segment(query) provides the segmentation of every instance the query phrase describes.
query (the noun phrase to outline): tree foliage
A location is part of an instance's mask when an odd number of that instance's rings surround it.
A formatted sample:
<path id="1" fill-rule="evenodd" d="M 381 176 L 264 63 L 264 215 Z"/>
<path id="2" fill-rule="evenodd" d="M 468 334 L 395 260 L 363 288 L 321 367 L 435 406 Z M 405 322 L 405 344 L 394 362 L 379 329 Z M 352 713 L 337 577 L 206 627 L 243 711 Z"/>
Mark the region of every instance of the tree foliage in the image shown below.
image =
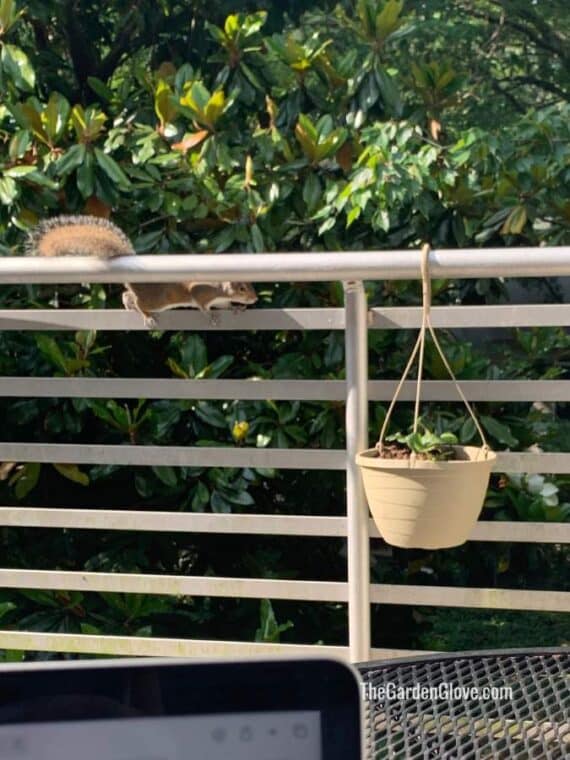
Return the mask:
<path id="1" fill-rule="evenodd" d="M 113 218 L 127 231 L 139 252 L 210 251 L 346 250 L 418 247 L 424 240 L 441 247 L 513 246 L 568 243 L 570 220 L 568 15 L 563 2 L 364 0 L 340 2 L 152 2 L 0 1 L 0 253 L 21 254 L 26 232 L 42 218 L 60 213 L 88 213 Z M 288 332 L 273 334 L 152 334 L 121 337 L 111 334 L 0 334 L 0 374 L 76 377 L 236 377 L 333 379 L 343 377 L 343 335 Z M 7 440 L 65 442 L 337 448 L 343 446 L 343 406 L 331 403 L 71 400 L 51 399 L 0 401 Z M 47 505 L 99 506 L 226 512 L 242 511 L 343 514 L 342 476 L 243 469 L 78 467 L 3 463 L 0 473 L 3 503 Z M 340 542 L 328 540 L 68 532 L 2 529 L 3 564 L 27 567 L 259 576 L 344 577 L 345 560 Z M 337 607 L 247 602 L 26 592 L 3 595 L 0 610 L 8 624 L 44 630 L 259 638 L 342 642 L 345 634 L 345 611 Z M 453 552 L 413 556 L 397 551 L 387 560 L 375 556 L 373 572 L 378 580 L 520 584 L 528 563 L 553 582 L 564 557 L 553 550 L 468 546 Z M 446 335 L 446 352 L 457 375 L 464 378 L 565 377 L 570 342 L 562 329 L 519 331 L 503 344 L 480 346 Z M 478 411 L 496 448 L 566 450 L 570 442 L 563 408 L 481 403 Z M 535 480 L 494 479 L 486 517 L 560 521 L 568 519 L 568 484 L 564 478 Z M 4 289 L 1 302 L 12 307 L 36 304 L 97 308 L 118 303 L 116 288 Z M 341 306 L 340 283 L 263 286 L 260 306 Z M 411 335 L 383 331 L 369 334 L 373 377 L 399 377 Z M 441 303 L 485 303 L 509 298 L 502 283 L 434 282 L 434 297 Z M 370 304 L 409 304 L 419 297 L 415 283 L 366 283 Z M 473 425 L 454 409 L 429 408 L 429 428 L 452 431 L 463 444 L 475 439 Z M 438 358 L 428 347 L 425 366 L 432 379 L 444 377 Z M 372 419 L 374 437 L 385 410 L 378 404 Z M 414 646 L 414 621 L 407 616 L 408 644 Z M 403 429 L 410 420 L 405 408 L 395 422 Z M 380 641 L 400 645 L 384 627 Z"/>

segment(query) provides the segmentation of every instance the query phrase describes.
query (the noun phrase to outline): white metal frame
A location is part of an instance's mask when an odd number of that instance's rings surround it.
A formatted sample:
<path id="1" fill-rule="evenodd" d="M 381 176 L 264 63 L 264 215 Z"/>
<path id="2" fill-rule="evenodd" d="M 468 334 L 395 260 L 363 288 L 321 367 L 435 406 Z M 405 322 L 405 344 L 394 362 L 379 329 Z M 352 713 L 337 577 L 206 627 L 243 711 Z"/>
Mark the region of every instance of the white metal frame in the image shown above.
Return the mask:
<path id="1" fill-rule="evenodd" d="M 0 460 L 141 465 L 246 466 L 347 471 L 347 517 L 239 514 L 229 515 L 112 510 L 0 507 L 0 526 L 29 527 L 347 537 L 347 582 L 305 581 L 20 570 L 0 570 L 0 587 L 290 599 L 348 603 L 349 647 L 164 639 L 0 631 L 0 648 L 143 655 L 198 656 L 329 653 L 356 661 L 415 652 L 370 648 L 370 603 L 570 611 L 570 592 L 451 588 L 369 583 L 369 539 L 379 536 L 369 517 L 354 453 L 367 445 L 367 400 L 389 400 L 396 383 L 368 380 L 367 329 L 405 329 L 419 326 L 419 308 L 367 308 L 363 279 L 417 279 L 420 274 L 420 253 L 412 251 L 326 253 L 185 255 L 126 257 L 109 263 L 81 257 L 42 260 L 23 258 L 0 259 L 0 283 L 128 282 L 162 282 L 182 279 L 272 281 L 344 281 L 346 308 L 264 310 L 262 321 L 254 309 L 235 315 L 223 311 L 215 328 L 202 313 L 187 311 L 160 314 L 159 329 L 179 330 L 345 330 L 346 381 L 154 380 L 76 378 L 0 378 L 0 395 L 8 397 L 164 398 L 346 400 L 346 450 L 255 449 L 0 443 Z M 432 277 L 570 276 L 570 247 L 434 251 L 430 256 Z M 431 313 L 434 327 L 570 326 L 570 304 L 478 307 L 435 307 Z M 0 330 L 145 330 L 139 315 L 122 311 L 0 310 Z M 524 401 L 570 401 L 570 381 L 516 381 L 473 381 L 461 383 L 469 400 Z M 558 543 L 570 541 L 570 524 L 479 522 L 470 539 L 476 541 L 516 541 Z M 495 468 L 500 471 L 570 473 L 570 453 L 503 452 Z M 425 399 L 450 400 L 456 397 L 451 382 L 426 382 Z M 411 399 L 411 384 L 404 388 L 402 399 Z"/>

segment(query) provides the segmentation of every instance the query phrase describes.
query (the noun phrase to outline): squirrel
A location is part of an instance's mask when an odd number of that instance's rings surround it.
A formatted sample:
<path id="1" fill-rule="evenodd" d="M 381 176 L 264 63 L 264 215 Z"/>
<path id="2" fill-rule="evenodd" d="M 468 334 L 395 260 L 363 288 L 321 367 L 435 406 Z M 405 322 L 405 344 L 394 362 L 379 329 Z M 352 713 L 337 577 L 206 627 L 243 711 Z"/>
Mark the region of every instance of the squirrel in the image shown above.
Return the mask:
<path id="1" fill-rule="evenodd" d="M 56 217 L 39 223 L 30 233 L 27 246 L 28 254 L 46 257 L 59 256 L 94 256 L 101 259 L 107 259 L 136 255 L 133 245 L 125 233 L 113 223 L 103 218 L 82 215 Z M 139 312 L 142 316 L 146 327 L 154 329 L 157 325 L 154 313 L 182 306 L 198 308 L 203 312 L 208 312 L 213 308 L 245 308 L 258 300 L 253 285 L 243 282 L 208 282 L 186 281 L 179 283 L 153 283 L 125 284 L 122 300 L 125 309 Z M 211 315 L 211 322 L 215 325 L 215 320 Z"/>

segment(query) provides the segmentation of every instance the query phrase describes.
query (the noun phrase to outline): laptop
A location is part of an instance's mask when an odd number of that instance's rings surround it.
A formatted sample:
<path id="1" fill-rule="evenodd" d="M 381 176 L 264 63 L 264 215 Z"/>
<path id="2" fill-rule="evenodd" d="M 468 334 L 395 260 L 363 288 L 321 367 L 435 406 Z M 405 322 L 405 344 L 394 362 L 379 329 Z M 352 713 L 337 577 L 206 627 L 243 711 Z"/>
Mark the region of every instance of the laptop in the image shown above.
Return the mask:
<path id="1" fill-rule="evenodd" d="M 0 666 L 0 760 L 361 760 L 362 732 L 359 680 L 354 670 L 342 662 L 326 659 L 285 659 L 209 662 L 135 659 L 36 663 Z"/>

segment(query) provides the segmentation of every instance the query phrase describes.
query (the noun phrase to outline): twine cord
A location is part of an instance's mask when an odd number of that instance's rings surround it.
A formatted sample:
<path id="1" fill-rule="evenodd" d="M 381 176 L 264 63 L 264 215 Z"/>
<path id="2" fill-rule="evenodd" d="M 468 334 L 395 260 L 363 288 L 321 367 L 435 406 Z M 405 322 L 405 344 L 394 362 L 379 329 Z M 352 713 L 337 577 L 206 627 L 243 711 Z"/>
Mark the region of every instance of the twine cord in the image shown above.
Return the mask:
<path id="1" fill-rule="evenodd" d="M 427 243 L 421 249 L 422 301 L 422 321 L 417 340 L 388 409 L 380 433 L 377 448 L 381 453 L 384 440 L 392 413 L 402 388 L 419 351 L 418 370 L 414 409 L 413 432 L 417 432 L 420 414 L 421 388 L 423 377 L 426 332 L 429 331 L 441 359 L 458 392 L 459 396 L 469 413 L 483 444 L 483 448 L 486 454 L 489 448 L 485 435 L 472 407 L 466 398 L 444 353 L 431 322 L 431 282 L 429 268 L 429 259 L 430 247 Z M 415 463 L 415 452 L 411 454 L 411 465 Z"/>

